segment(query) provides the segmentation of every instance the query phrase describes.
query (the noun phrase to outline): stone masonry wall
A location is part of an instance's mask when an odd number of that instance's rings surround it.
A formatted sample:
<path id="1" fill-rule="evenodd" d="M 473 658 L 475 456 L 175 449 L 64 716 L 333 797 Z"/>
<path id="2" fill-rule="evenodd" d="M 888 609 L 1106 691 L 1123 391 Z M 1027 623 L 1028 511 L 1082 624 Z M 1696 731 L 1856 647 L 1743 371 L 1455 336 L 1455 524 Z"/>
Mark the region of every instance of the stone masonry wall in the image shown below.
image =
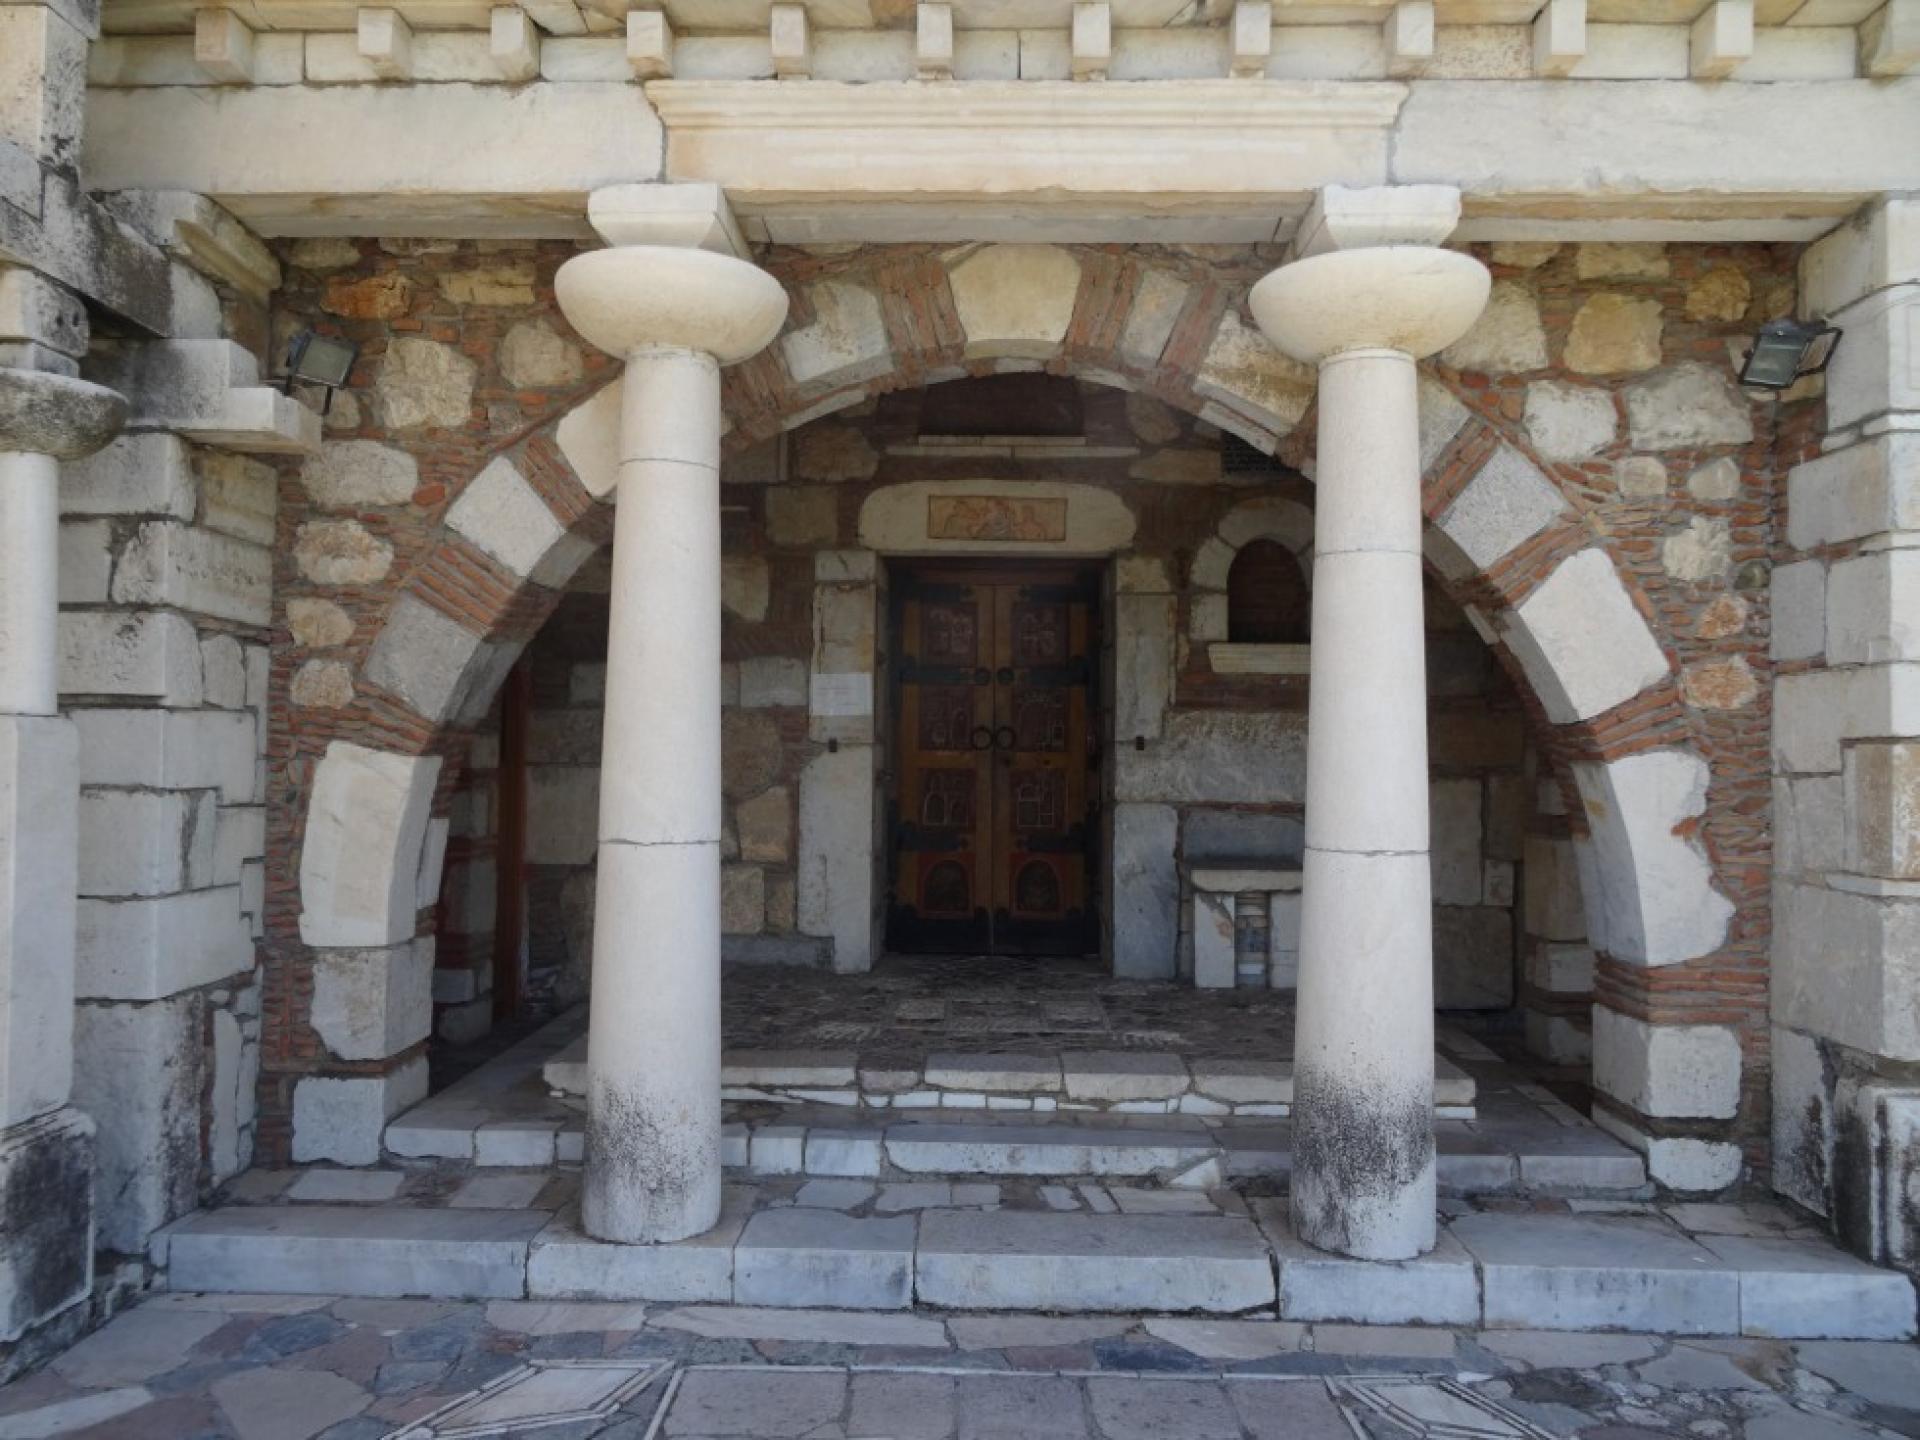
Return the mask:
<path id="1" fill-rule="evenodd" d="M 1818 393 L 1744 396 L 1730 380 L 1738 351 L 1760 321 L 1793 305 L 1792 254 L 1784 247 L 1484 246 L 1497 283 L 1486 319 L 1428 369 L 1421 400 L 1431 555 L 1437 577 L 1513 678 L 1539 747 L 1539 774 L 1558 777 L 1566 835 L 1538 835 L 1580 879 L 1599 1010 L 1593 1041 L 1603 1120 L 1647 1152 L 1657 1176 L 1680 1189 L 1716 1189 L 1765 1156 L 1770 546 L 1778 475 L 1818 420 Z M 304 1088 L 316 1096 L 310 1133 L 361 1131 L 418 1091 L 418 1052 L 387 1031 L 384 1055 L 351 1060 L 315 1036 L 302 998 L 316 951 L 374 936 L 389 974 L 417 964 L 431 918 L 418 915 L 469 738 L 503 672 L 605 532 L 604 400 L 574 410 L 612 369 L 568 336 L 546 288 L 565 247 L 390 247 L 329 241 L 293 246 L 286 312 L 363 338 L 359 401 L 319 460 L 283 484 L 279 577 L 288 600 L 326 602 L 331 642 L 300 637 L 276 658 L 274 877 L 269 889 L 268 1132 L 279 1144 Z M 762 260 L 789 285 L 795 308 L 781 341 L 725 378 L 730 450 L 737 459 L 779 431 L 962 374 L 1041 366 L 1158 400 L 1311 469 L 1312 378 L 1271 352 L 1244 317 L 1244 289 L 1278 258 L 1247 249 L 1012 246 L 774 249 Z M 730 525 L 778 527 L 767 600 L 778 631 L 810 588 L 836 619 L 872 610 L 873 572 L 827 544 L 855 544 L 857 482 L 795 475 L 748 492 Z M 1189 688 L 1170 674 L 1145 750 L 1115 755 L 1116 818 L 1149 830 L 1172 800 L 1155 789 L 1177 771 Z M 340 837 L 386 832 L 341 820 L 353 776 L 375 777 L 394 867 L 372 923 L 341 924 Z M 741 706 L 770 755 L 825 738 L 830 716 Z M 337 662 L 353 693 L 336 708 L 289 703 L 291 682 L 316 661 Z M 871 719 L 828 768 L 808 766 L 834 793 L 871 783 Z M 1117 571 L 1121 605 L 1154 612 L 1171 600 L 1175 575 L 1136 565 Z M 835 943 L 853 943 L 872 898 L 848 889 Z M 748 661 L 792 661 L 798 646 L 752 653 L 731 630 L 745 695 Z M 1159 543 L 1205 549 L 1200 531 L 1162 543 L 1157 510 L 1138 527 Z M 759 665 L 755 677 L 790 695 L 792 668 Z M 424 852 L 418 895 L 400 877 Z"/>

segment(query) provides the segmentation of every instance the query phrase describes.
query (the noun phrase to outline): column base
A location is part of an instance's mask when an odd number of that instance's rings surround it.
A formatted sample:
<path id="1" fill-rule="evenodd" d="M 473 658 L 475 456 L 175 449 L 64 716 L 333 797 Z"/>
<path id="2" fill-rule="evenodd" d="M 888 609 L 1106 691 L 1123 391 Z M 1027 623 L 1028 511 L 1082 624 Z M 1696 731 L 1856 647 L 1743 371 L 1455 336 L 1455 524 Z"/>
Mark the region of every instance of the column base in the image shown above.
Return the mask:
<path id="1" fill-rule="evenodd" d="M 92 1285 L 94 1128 L 90 1118 L 69 1106 L 0 1131 L 0 1343 L 9 1343 L 88 1297 Z"/>

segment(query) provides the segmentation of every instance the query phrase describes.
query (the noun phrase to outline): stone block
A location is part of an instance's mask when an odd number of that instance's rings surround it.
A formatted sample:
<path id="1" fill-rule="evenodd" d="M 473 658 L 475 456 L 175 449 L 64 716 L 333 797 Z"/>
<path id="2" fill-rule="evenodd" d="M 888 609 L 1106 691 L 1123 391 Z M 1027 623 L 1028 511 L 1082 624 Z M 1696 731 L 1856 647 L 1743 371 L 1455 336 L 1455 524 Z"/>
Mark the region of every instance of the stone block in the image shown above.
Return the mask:
<path id="1" fill-rule="evenodd" d="M 310 1024 L 332 1055 L 343 1060 L 381 1059 L 399 1053 L 427 1037 L 433 1018 L 432 981 L 434 946 L 430 937 L 376 949 L 316 951 L 313 962 L 313 994 Z"/>
<path id="2" fill-rule="evenodd" d="M 591 865 L 598 850 L 597 822 L 599 797 L 599 771 L 597 767 L 536 765 L 528 769 L 528 860 L 534 864 Z"/>
<path id="3" fill-rule="evenodd" d="M 799 789 L 799 864 L 798 923 L 802 934 L 833 939 L 833 968 L 843 972 L 869 969 L 873 954 L 872 850 L 874 830 L 874 751 L 869 745 L 843 745 L 838 752 L 815 755 L 802 772 Z"/>
<path id="4" fill-rule="evenodd" d="M 1115 807 L 1112 838 L 1114 967 L 1117 975 L 1130 978 L 1164 978 L 1173 976 L 1176 963 L 1178 886 L 1175 853 L 1179 837 L 1179 814 L 1171 805 L 1122 803 Z"/>
<path id="5" fill-rule="evenodd" d="M 878 1130 L 838 1129 L 813 1125 L 807 1132 L 804 1159 L 805 1173 L 811 1176 L 867 1178 L 877 1177 L 882 1171 L 882 1137 Z M 815 1203 L 804 1198 L 796 1203 Z"/>
<path id="6" fill-rule="evenodd" d="M 1670 533 L 1664 537 L 1661 547 L 1662 568 L 1675 579 L 1691 583 L 1722 581 L 1731 565 L 1732 541 L 1730 525 L 1724 518 L 1695 516 L 1689 519 L 1685 529 Z"/>
<path id="7" fill-rule="evenodd" d="M 714 1229 L 687 1240 L 664 1245 L 624 1245 L 597 1241 L 579 1229 L 577 1211 L 562 1212 L 533 1240 L 528 1262 L 527 1295 L 534 1300 L 611 1301 L 640 1299 L 659 1302 L 730 1302 L 733 1297 L 733 1250 L 751 1208 L 753 1191 L 747 1186 L 724 1187 L 720 1221 Z"/>
<path id="8" fill-rule="evenodd" d="M 839 541 L 838 494 L 830 488 L 790 484 L 768 488 L 765 498 L 766 533 L 770 543 L 781 546 L 804 547 L 832 546 Z"/>
<path id="9" fill-rule="evenodd" d="M 1599 715 L 1633 697 L 1670 674 L 1670 664 L 1604 550 L 1590 547 L 1563 561 L 1513 612 L 1503 627 L 1503 638 L 1520 662 L 1551 720 L 1562 724 Z"/>
<path id="10" fill-rule="evenodd" d="M 1920 550 L 1888 550 L 1836 561 L 1827 573 L 1825 650 L 1828 664 L 1837 665 L 1920 660 Z"/>
<path id="11" fill-rule="evenodd" d="M 34 1326 L 86 1299 L 93 1281 L 93 1126 L 85 1114 L 64 1108 L 28 1123 L 0 1130 L 0 1208 L 10 1219 L 0 1240 L 0 1342 L 13 1342 Z"/>
<path id="12" fill-rule="evenodd" d="M 1846 849 L 1846 815 L 1843 784 L 1840 776 L 1778 777 L 1773 783 L 1774 798 L 1773 821 L 1776 874 L 1820 879 L 1828 872 L 1848 868 Z"/>
<path id="13" fill-rule="evenodd" d="M 764 656 L 741 660 L 739 667 L 739 705 L 746 709 L 806 706 L 808 702 L 808 670 L 806 661 L 788 657 Z"/>
<path id="14" fill-rule="evenodd" d="M 1715 445 L 1745 445 L 1754 437 L 1750 405 L 1726 373 L 1697 362 L 1685 362 L 1628 389 L 1625 395 L 1632 445 L 1643 450 L 1689 449 Z"/>
<path id="15" fill-rule="evenodd" d="M 1846 329 L 1846 342 L 1835 351 L 1826 379 L 1829 428 L 1836 431 L 1889 410 L 1920 410 L 1920 322 L 1920 285 L 1907 284 L 1882 290 L 1848 307 L 1844 314 L 1833 318 Z"/>
<path id="16" fill-rule="evenodd" d="M 510 328 L 500 344 L 497 359 L 503 378 L 517 390 L 555 389 L 578 384 L 584 373 L 584 356 L 580 346 L 565 337 L 549 322 L 543 319 L 520 321 Z"/>
<path id="17" fill-rule="evenodd" d="M 127 396 L 134 409 L 128 425 L 132 431 L 169 431 L 201 442 L 240 450 L 279 453 L 311 453 L 320 444 L 320 415 L 280 391 L 260 384 L 260 360 L 243 346 L 226 339 L 179 338 L 166 340 L 110 341 L 95 346 L 91 361 L 95 379 Z"/>
<path id="18" fill-rule="evenodd" d="M 1476 1325 L 1480 1318 L 1480 1287 L 1474 1261 L 1459 1241 L 1443 1228 L 1433 1249 L 1415 1260 L 1396 1262 L 1359 1261 L 1321 1251 L 1299 1240 L 1293 1230 L 1286 1199 L 1252 1201 L 1254 1216 L 1273 1246 L 1279 1274 L 1279 1312 L 1282 1319 L 1384 1325 Z"/>
<path id="19" fill-rule="evenodd" d="M 408 504 L 418 484 L 417 462 L 407 451 L 370 440 L 329 441 L 301 468 L 300 483 L 316 506 L 322 509 L 351 510 Z"/>
<path id="20" fill-rule="evenodd" d="M 89 786 L 142 786 L 171 789 L 218 788 L 222 803 L 249 803 L 256 799 L 258 738 L 254 716 L 235 712 L 91 708 L 77 709 L 73 719 L 80 736 L 81 784 Z"/>
<path id="21" fill-rule="evenodd" d="M 122 435 L 91 456 L 61 465 L 60 502 L 63 515 L 156 515 L 191 521 L 196 511 L 195 480 L 187 446 L 178 436 L 160 433 Z"/>
<path id="22" fill-rule="evenodd" d="M 936 1053 L 928 1056 L 924 1069 L 925 1084 L 936 1088 L 974 1092 L 1028 1093 L 1060 1091 L 1061 1071 L 1059 1057 L 1052 1055 L 978 1053 Z"/>
<path id="23" fill-rule="evenodd" d="M 75 955 L 76 993 L 83 998 L 155 1001 L 253 969 L 254 945 L 237 884 L 156 897 L 109 900 L 88 898 L 78 901 Z"/>
<path id="24" fill-rule="evenodd" d="M 1434 903 L 1446 905 L 1475 905 L 1481 900 L 1483 835 L 1482 822 L 1484 788 L 1478 779 L 1442 779 L 1429 782 L 1430 852 Z"/>
<path id="25" fill-rule="evenodd" d="M 1729 1334 L 1739 1329 L 1738 1278 L 1710 1252 L 1662 1224 L 1633 1218 L 1490 1213 L 1461 1216 L 1452 1223 L 1453 1234 L 1482 1266 L 1486 1326 L 1491 1329 L 1563 1330 L 1614 1329 L 1679 1334 Z"/>
<path id="26" fill-rule="evenodd" d="M 1771 572 L 1772 606 L 1771 657 L 1777 661 L 1818 658 L 1824 653 L 1826 639 L 1826 565 L 1816 559 L 1775 566 Z"/>
<path id="27" fill-rule="evenodd" d="M 385 578 L 391 568 L 394 553 L 391 544 L 372 535 L 358 520 L 313 521 L 300 525 L 295 533 L 294 560 L 301 576 L 323 585 L 371 585 Z"/>
<path id="28" fill-rule="evenodd" d="M 1817 1038 L 1777 1025 L 1772 1027 L 1771 1064 L 1772 1097 L 1772 1187 L 1816 1215 L 1831 1214 L 1830 1191 L 1836 1130 L 1830 1070 Z"/>
<path id="29" fill-rule="evenodd" d="M 1243 1218 L 1178 1215 L 1098 1215 L 1001 1210 L 996 1212 L 932 1211 L 922 1216 L 915 1291 L 921 1303 L 952 1309 L 1123 1312 L 1235 1312 L 1273 1306 L 1277 1295 L 1268 1247 L 1253 1223 Z"/>
<path id="30" fill-rule="evenodd" d="M 1706 1235 L 1699 1242 L 1735 1271 L 1739 1282 L 1741 1334 L 1788 1339 L 1911 1340 L 1915 1333 L 1915 1296 L 1910 1279 L 1894 1271 L 1878 1269 L 1842 1251 L 1827 1240 L 1783 1237 Z"/>
<path id="31" fill-rule="evenodd" d="M 202 498 L 202 523 L 212 530 L 255 545 L 271 546 L 275 541 L 279 475 L 269 466 L 241 455 L 204 449 L 195 457 Z"/>
<path id="32" fill-rule="evenodd" d="M 326 1294 L 369 1297 L 525 1298 L 529 1245 L 550 1221 L 544 1211 L 308 1205 L 223 1208 L 194 1214 L 165 1236 L 170 1286 L 175 1290 L 219 1293 Z"/>
<path id="33" fill-rule="evenodd" d="M 879 300 L 871 289 L 841 281 L 827 281 L 806 288 L 805 296 L 814 319 L 808 325 L 788 330 L 779 343 L 789 374 L 797 386 L 829 390 L 870 380 L 891 369 L 892 360 Z"/>
<path id="34" fill-rule="evenodd" d="M 1857 873 L 1901 880 L 1920 880 L 1920 741 L 1861 742 L 1847 747 L 1843 755 L 1845 850 L 1845 869 Z M 1832 797 L 1821 796 L 1830 806 Z"/>
<path id="35" fill-rule="evenodd" d="M 1718 1026 L 1651 1025 L 1601 1004 L 1593 1012 L 1594 1082 L 1599 1089 L 1643 1115 L 1657 1117 L 1732 1118 L 1738 1110 L 1742 1064 L 1739 1040 L 1731 1029 Z"/>
<path id="36" fill-rule="evenodd" d="M 392 692 L 428 720 L 439 722 L 483 713 L 516 652 L 485 641 L 450 616 L 405 593 L 396 602 L 369 655 L 365 669 L 366 679 Z"/>
<path id="37" fill-rule="evenodd" d="M 1232 415 L 1250 421 L 1268 433 L 1284 435 L 1304 416 L 1315 392 L 1315 371 L 1276 350 L 1257 329 L 1244 323 L 1234 310 L 1225 312 L 1194 379 L 1194 390 Z"/>
<path id="38" fill-rule="evenodd" d="M 1615 441 L 1619 422 L 1613 394 L 1603 389 L 1544 380 L 1527 387 L 1523 424 L 1535 449 L 1548 460 L 1578 461 L 1597 453 Z"/>
<path id="39" fill-rule="evenodd" d="M 1653 966 L 1670 964 L 1708 954 L 1724 943 L 1735 906 L 1716 886 L 1713 865 L 1691 824 L 1705 811 L 1709 772 L 1705 761 L 1685 750 L 1649 751 L 1605 764 L 1577 763 L 1571 768 L 1589 818 L 1591 867 L 1585 869 L 1589 935 L 1595 948 L 1625 961 Z"/>
<path id="40" fill-rule="evenodd" d="M 496 457 L 470 482 L 447 512 L 446 524 L 513 573 L 556 589 L 563 584 L 594 550 L 592 542 L 565 532 L 558 518 L 507 457 Z"/>
<path id="41" fill-rule="evenodd" d="M 292 1158 L 296 1163 L 331 1161 L 345 1165 L 371 1165 L 379 1162 L 386 1123 L 402 1111 L 424 1099 L 427 1092 L 427 1061 L 422 1054 L 386 1074 L 345 1077 L 311 1075 L 300 1078 L 294 1086 Z"/>
<path id="42" fill-rule="evenodd" d="M 404 756 L 373 750 L 345 741 L 332 741 L 316 770 L 301 858 L 301 937 L 308 945 L 368 949 L 412 938 L 415 915 L 415 883 L 441 758 Z"/>
<path id="43" fill-rule="evenodd" d="M 202 704 L 202 678 L 198 638 L 191 623 L 181 615 L 163 612 L 66 612 L 59 615 L 60 656 L 59 683 L 62 696 L 125 696 L 156 700 L 166 705 L 189 708 Z"/>
<path id="44" fill-rule="evenodd" d="M 207 705 L 230 709 L 243 708 L 246 704 L 246 660 L 242 645 L 231 635 L 217 634 L 204 637 L 201 642 L 203 697 Z"/>
<path id="45" fill-rule="evenodd" d="M 1438 355 L 1439 363 L 1458 370 L 1490 374 L 1508 374 L 1543 369 L 1548 365 L 1547 343 L 1536 297 L 1526 286 L 1509 280 L 1494 283 L 1487 305 L 1470 330 Z"/>
<path id="46" fill-rule="evenodd" d="M 1782 879 L 1775 886 L 1773 950 L 1773 1015 L 1777 1024 L 1803 1030 L 1873 1054 L 1901 1060 L 1920 1059 L 1920 1017 L 1906 998 L 1920 990 L 1920 900 L 1875 897 Z"/>
<path id="47" fill-rule="evenodd" d="M 1434 912 L 1434 981 L 1436 1006 L 1447 1009 L 1506 1009 L 1514 1001 L 1515 943 L 1512 911 L 1506 906 L 1464 906 L 1436 905 Z"/>
<path id="48" fill-rule="evenodd" d="M 1586 945 L 1544 942 L 1535 945 L 1526 961 L 1526 978 L 1533 988 L 1555 995 L 1587 996 L 1592 992 L 1595 961 L 1594 951 Z"/>
<path id="49" fill-rule="evenodd" d="M 151 1232 L 195 1207 L 202 1153 L 201 1102 L 208 1060 L 201 1033 L 201 1010 L 193 997 L 185 996 L 151 1005 L 81 1003 L 74 1012 L 75 1101 L 97 1124 L 98 1208 L 95 1237 L 100 1248 L 128 1253 L 142 1252 Z"/>
<path id="50" fill-rule="evenodd" d="M 1787 539 L 1796 548 L 1807 549 L 1893 530 L 1920 529 L 1920 433 L 1896 431 L 1876 436 L 1803 462 L 1789 470 Z"/>
<path id="51" fill-rule="evenodd" d="M 1773 739 L 1776 771 L 1797 774 L 1841 772 L 1843 740 L 1920 734 L 1920 663 L 1893 664 L 1787 674 L 1776 677 Z"/>
<path id="52" fill-rule="evenodd" d="M 834 1211 L 791 1208 L 761 1211 L 747 1222 L 734 1252 L 734 1303 L 788 1307 L 821 1306 L 850 1309 L 903 1309 L 913 1304 L 915 1222 L 911 1216 L 857 1219 Z"/>
<path id="53" fill-rule="evenodd" d="M 1530 835 L 1526 840 L 1523 864 L 1524 886 L 1524 921 L 1527 932 L 1532 936 L 1561 941 L 1583 940 L 1587 934 L 1581 878 L 1572 841 Z"/>
<path id="54" fill-rule="evenodd" d="M 1107 1102 L 1167 1098 L 1186 1093 L 1189 1083 L 1187 1067 L 1178 1055 L 1133 1051 L 1068 1051 L 1062 1055 L 1062 1073 L 1065 1097 L 1074 1100 Z"/>
<path id="55" fill-rule="evenodd" d="M 105 604 L 109 597 L 113 559 L 113 528 L 107 520 L 81 521 L 65 520 L 59 525 L 57 565 L 57 595 L 60 606 Z"/>
<path id="56" fill-rule="evenodd" d="M 472 397 L 477 377 L 477 365 L 453 346 L 428 339 L 410 337 L 391 339 L 372 389 L 372 400 L 383 423 L 390 430 L 461 427 L 471 418 Z"/>
<path id="57" fill-rule="evenodd" d="M 1236 923 L 1234 896 L 1196 890 L 1193 897 L 1192 937 L 1193 949 L 1193 985 L 1201 989 L 1232 989 L 1236 982 L 1235 932 Z"/>
<path id="58" fill-rule="evenodd" d="M 1588 296 L 1575 314 L 1563 357 L 1567 368 L 1585 374 L 1618 374 L 1650 370 L 1661 363 L 1662 308 L 1657 299 L 1604 292 Z"/>
<path id="59" fill-rule="evenodd" d="M 1168 714 L 1161 739 L 1139 752 L 1123 745 L 1116 756 L 1116 800 L 1122 802 L 1272 804 L 1304 799 L 1305 763 L 1304 715 L 1278 712 L 1178 711 Z"/>
<path id="60" fill-rule="evenodd" d="M 59 717 L 0 716 L 0 1129 L 56 1109 L 68 1100 L 72 1073 L 72 1019 L 77 837 L 78 745 L 75 726 Z M 20 1150 L 21 1164 L 41 1164 Z"/>
<path id="61" fill-rule="evenodd" d="M 212 791 L 134 791 L 90 788 L 80 796 L 80 894 L 95 897 L 165 896 L 189 887 L 189 858 L 196 838 L 209 854 L 214 840 L 215 807 Z"/>
<path id="62" fill-rule="evenodd" d="M 1058 352 L 1072 317 L 1080 276 L 1080 261 L 1068 251 L 1053 245 L 992 245 L 973 251 L 950 269 L 949 278 L 955 309 L 966 339 L 967 358 L 1048 358 Z"/>
<path id="63" fill-rule="evenodd" d="M 1162 735 L 1165 714 L 1172 697 L 1175 662 L 1175 598 L 1169 594 L 1122 594 L 1116 596 L 1116 631 L 1114 639 L 1115 693 L 1114 734 L 1126 745 L 1139 736 L 1153 741 Z"/>
<path id="64" fill-rule="evenodd" d="M 252 625 L 265 625 L 271 617 L 271 555 L 267 549 L 213 531 L 159 519 L 142 524 L 122 551 L 113 578 L 112 599 L 120 605 L 158 605 Z"/>

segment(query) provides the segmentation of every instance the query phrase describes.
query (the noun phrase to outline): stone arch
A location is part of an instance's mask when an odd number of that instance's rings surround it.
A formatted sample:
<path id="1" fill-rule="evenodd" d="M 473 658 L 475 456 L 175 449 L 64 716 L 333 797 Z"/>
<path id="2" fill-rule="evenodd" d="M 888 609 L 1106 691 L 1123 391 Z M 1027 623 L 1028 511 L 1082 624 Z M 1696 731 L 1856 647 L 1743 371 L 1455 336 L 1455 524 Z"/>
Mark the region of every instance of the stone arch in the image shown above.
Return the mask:
<path id="1" fill-rule="evenodd" d="M 1698 830 L 1714 773 L 1680 692 L 1672 645 L 1618 544 L 1590 526 L 1582 476 L 1542 458 L 1487 392 L 1433 368 L 1421 380 L 1421 451 L 1430 566 L 1519 682 L 1567 789 L 1593 939 L 1629 1009 L 1645 998 L 1647 969 L 1705 960 L 1724 944 L 1733 909 Z M 1311 474 L 1314 375 L 1266 344 L 1243 311 L 1245 290 L 1266 268 L 1258 261 L 1081 246 L 987 244 L 967 247 L 894 246 L 829 257 L 780 251 L 769 262 L 794 296 L 789 327 L 763 354 L 725 373 L 728 454 L 882 394 L 973 374 L 1044 369 L 1143 394 L 1196 415 Z M 609 535 L 620 387 L 611 384 L 492 456 L 452 498 L 361 651 L 352 719 L 371 743 L 314 736 L 291 777 L 289 839 L 299 852 L 297 881 L 281 890 L 306 947 L 408 947 L 436 885 L 449 774 L 505 671 L 557 602 L 568 578 Z M 398 1106 L 391 1086 L 372 1105 L 389 1115 Z"/>

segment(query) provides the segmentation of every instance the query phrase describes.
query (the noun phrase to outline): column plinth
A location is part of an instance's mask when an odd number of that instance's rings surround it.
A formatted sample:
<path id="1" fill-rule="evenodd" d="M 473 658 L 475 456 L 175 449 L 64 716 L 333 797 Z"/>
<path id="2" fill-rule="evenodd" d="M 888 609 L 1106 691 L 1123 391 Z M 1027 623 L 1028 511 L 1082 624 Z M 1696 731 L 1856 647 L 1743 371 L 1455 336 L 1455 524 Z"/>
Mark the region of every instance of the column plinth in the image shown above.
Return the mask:
<path id="1" fill-rule="evenodd" d="M 1436 1237 L 1431 906 L 1419 447 L 1415 361 L 1460 337 L 1479 314 L 1489 290 L 1489 274 L 1470 257 L 1418 245 L 1327 252 L 1286 266 L 1256 284 L 1249 300 L 1255 319 L 1276 347 L 1320 369 L 1304 870 L 1296 1031 L 1292 1216 L 1297 1235 L 1317 1247 L 1366 1259 L 1407 1259 L 1431 1249 Z"/>
<path id="2" fill-rule="evenodd" d="M 624 246 L 575 257 L 557 272 L 556 293 L 566 319 L 590 342 L 625 359 L 601 781 L 588 1060 L 588 1121 L 581 1223 L 596 1238 L 629 1243 L 673 1242 L 712 1229 L 720 1212 L 720 900 L 721 776 L 720 367 L 749 357 L 770 342 L 784 321 L 788 299 L 777 281 L 745 261 L 700 250 L 663 246 Z"/>

